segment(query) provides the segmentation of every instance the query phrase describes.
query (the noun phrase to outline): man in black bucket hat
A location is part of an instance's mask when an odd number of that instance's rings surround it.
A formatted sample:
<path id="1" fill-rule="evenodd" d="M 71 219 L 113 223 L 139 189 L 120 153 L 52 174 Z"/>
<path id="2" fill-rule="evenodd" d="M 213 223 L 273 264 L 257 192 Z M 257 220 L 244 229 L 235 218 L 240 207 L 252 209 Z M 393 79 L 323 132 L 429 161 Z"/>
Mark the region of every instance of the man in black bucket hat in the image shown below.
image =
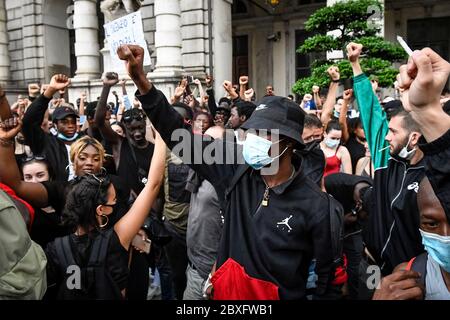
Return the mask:
<path id="1" fill-rule="evenodd" d="M 139 89 L 136 94 L 149 118 L 172 151 L 178 150 L 183 161 L 214 186 L 221 201 L 224 224 L 215 268 L 204 287 L 206 293 L 213 287 L 213 299 L 305 299 L 308 271 L 312 258 L 316 259 L 315 271 L 318 276 L 316 294 L 320 298 L 325 298 L 330 290 L 336 264 L 341 256 L 342 208 L 337 202 L 323 192 L 303 174 L 300 161 L 294 161 L 293 149 L 304 145 L 301 137 L 305 112 L 288 99 L 279 97 L 267 97 L 261 100 L 257 108 L 245 125 L 248 130 L 246 140 L 242 149 L 234 143 L 233 131 L 223 139 L 205 139 L 192 133 L 192 129 L 172 107 L 162 92 L 156 89 L 146 77 L 142 65 L 143 49 L 133 45 L 123 45 L 118 50 L 119 57 L 126 62 L 127 71 Z M 216 161 L 204 157 L 211 149 Z M 198 155 L 204 156 L 198 162 Z"/>

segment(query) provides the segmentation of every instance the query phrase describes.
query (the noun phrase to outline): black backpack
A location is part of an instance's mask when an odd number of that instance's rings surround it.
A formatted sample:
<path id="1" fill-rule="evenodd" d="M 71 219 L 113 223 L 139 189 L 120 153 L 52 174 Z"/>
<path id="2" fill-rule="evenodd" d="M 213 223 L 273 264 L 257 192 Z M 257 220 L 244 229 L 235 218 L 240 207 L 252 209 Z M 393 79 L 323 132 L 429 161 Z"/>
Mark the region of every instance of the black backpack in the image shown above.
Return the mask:
<path id="1" fill-rule="evenodd" d="M 62 300 L 119 300 L 123 299 L 119 287 L 114 281 L 106 265 L 106 259 L 109 243 L 113 232 L 113 228 L 99 234 L 92 243 L 88 263 L 84 266 L 79 267 L 75 261 L 70 243 L 69 235 L 55 240 L 56 253 L 60 263 L 61 271 L 63 275 L 63 280 L 59 289 L 57 299 Z M 77 288 L 73 289 L 69 288 L 70 278 L 74 276 L 73 270 L 67 268 L 71 266 L 78 266 L 79 270 L 81 288 Z"/>

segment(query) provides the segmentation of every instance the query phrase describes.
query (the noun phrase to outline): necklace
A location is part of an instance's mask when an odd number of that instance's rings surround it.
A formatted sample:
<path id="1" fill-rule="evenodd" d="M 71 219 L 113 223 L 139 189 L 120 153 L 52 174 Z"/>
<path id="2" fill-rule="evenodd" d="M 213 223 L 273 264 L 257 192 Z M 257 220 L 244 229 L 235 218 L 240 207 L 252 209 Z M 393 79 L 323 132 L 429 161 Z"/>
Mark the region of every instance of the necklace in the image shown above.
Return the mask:
<path id="1" fill-rule="evenodd" d="M 261 205 L 265 207 L 268 206 L 269 202 L 269 196 L 270 188 L 276 187 L 277 185 L 270 187 L 269 187 L 264 178 L 263 176 L 262 179 L 266 187 L 264 192 L 263 199 L 261 203 Z M 286 181 L 287 181 L 293 178 L 295 174 L 295 169 L 293 165 L 292 168 L 292 172 L 290 176 Z"/>

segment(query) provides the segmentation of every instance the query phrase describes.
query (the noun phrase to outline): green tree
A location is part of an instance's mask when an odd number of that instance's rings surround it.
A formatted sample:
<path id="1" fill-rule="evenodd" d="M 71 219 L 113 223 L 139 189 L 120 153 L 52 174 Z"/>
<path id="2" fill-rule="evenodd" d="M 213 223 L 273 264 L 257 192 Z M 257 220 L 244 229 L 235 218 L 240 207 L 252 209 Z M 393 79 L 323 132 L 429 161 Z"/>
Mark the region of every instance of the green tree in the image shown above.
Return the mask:
<path id="1" fill-rule="evenodd" d="M 303 54 L 314 53 L 323 53 L 334 50 L 343 50 L 344 54 L 346 45 L 351 41 L 363 44 L 364 48 L 361 64 L 366 74 L 378 76 L 379 86 L 392 86 L 398 71 L 392 67 L 392 63 L 404 60 L 407 56 L 401 46 L 391 43 L 378 36 L 379 28 L 369 21 L 374 13 L 373 9 L 378 8 L 378 12 L 383 13 L 382 4 L 377 0 L 350 0 L 348 1 L 338 2 L 331 6 L 322 8 L 312 14 L 305 24 L 305 30 L 315 34 L 308 38 L 296 51 Z M 293 86 L 293 92 L 300 94 L 310 93 L 313 85 L 318 85 L 322 88 L 328 86 L 329 80 L 326 69 L 333 64 L 339 67 L 342 79 L 349 78 L 353 75 L 349 62 L 345 59 L 336 61 L 324 60 L 315 60 L 311 66 L 311 76 L 299 79 Z M 340 36 L 327 35 L 327 31 L 340 30 Z"/>

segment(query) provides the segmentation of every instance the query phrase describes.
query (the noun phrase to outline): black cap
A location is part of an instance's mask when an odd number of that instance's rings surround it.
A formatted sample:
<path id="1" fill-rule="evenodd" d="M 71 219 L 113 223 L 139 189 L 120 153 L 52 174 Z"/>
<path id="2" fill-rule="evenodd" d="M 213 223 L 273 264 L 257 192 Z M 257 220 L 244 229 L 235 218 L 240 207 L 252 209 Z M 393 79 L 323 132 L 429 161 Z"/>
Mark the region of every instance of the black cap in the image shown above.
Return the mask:
<path id="1" fill-rule="evenodd" d="M 393 100 L 383 104 L 383 107 L 386 113 L 388 121 L 389 120 L 390 120 L 392 112 L 396 111 L 394 110 L 402 109 L 403 107 L 402 102 L 399 100 Z"/>
<path id="2" fill-rule="evenodd" d="M 276 96 L 266 96 L 260 100 L 260 101 L 252 115 L 241 127 L 244 129 L 264 129 L 269 130 L 277 129 L 279 134 L 290 138 L 296 141 L 303 146 L 304 144 L 302 137 L 304 122 L 304 120 L 306 113 L 299 105 L 287 98 Z"/>
<path id="3" fill-rule="evenodd" d="M 79 117 L 75 110 L 70 107 L 66 107 L 57 107 L 54 111 L 52 115 L 52 120 L 54 121 L 61 120 L 69 116 Z"/>

